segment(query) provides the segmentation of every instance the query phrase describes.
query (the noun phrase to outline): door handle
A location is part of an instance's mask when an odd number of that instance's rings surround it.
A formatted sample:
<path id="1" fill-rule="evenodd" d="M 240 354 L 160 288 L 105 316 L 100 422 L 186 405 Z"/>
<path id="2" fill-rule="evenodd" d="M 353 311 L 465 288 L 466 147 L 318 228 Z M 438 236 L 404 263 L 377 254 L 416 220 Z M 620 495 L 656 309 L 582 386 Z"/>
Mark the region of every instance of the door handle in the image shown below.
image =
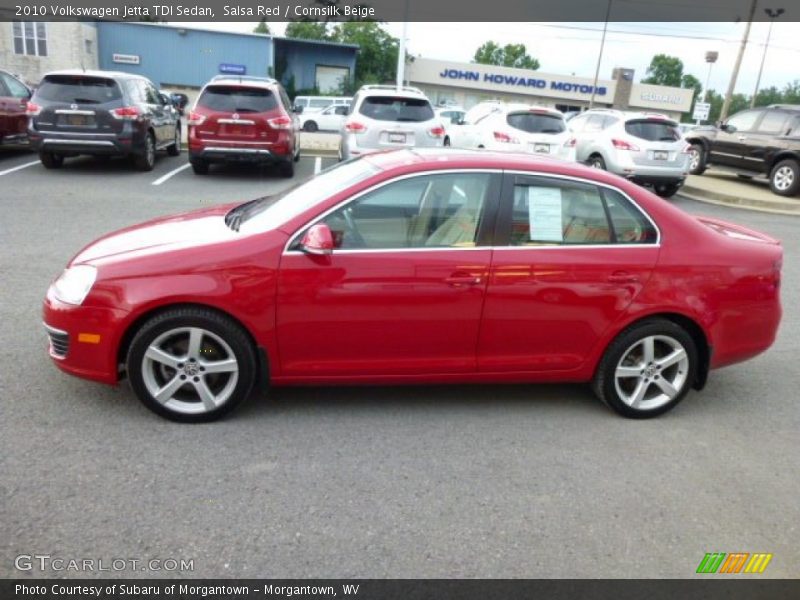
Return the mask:
<path id="1" fill-rule="evenodd" d="M 744 141 L 748 138 L 745 136 L 738 136 L 738 140 L 740 141 Z"/>
<path id="2" fill-rule="evenodd" d="M 481 284 L 482 280 L 482 277 L 466 273 L 455 273 L 445 279 L 445 282 L 453 287 L 472 286 Z"/>
<path id="3" fill-rule="evenodd" d="M 608 276 L 608 281 L 611 283 L 615 283 L 619 284 L 626 283 L 637 283 L 640 279 L 635 275 L 627 272 L 621 271 L 617 271 Z"/>

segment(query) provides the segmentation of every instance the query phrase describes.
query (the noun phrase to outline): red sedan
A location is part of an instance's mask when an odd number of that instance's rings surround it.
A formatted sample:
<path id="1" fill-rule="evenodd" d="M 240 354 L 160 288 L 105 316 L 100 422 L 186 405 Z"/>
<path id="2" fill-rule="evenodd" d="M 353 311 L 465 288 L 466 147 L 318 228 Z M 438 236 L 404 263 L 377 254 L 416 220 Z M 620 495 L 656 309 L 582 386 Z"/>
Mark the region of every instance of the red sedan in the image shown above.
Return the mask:
<path id="1" fill-rule="evenodd" d="M 110 234 L 81 250 L 47 292 L 43 319 L 50 338 L 50 355 L 59 368 L 74 375 L 114 384 L 126 374 L 139 398 L 156 413 L 178 421 L 209 421 L 227 413 L 248 396 L 254 386 L 357 383 L 381 384 L 475 382 L 592 382 L 597 395 L 621 415 L 638 418 L 656 416 L 675 406 L 691 388 L 702 389 L 710 369 L 746 360 L 770 348 L 779 326 L 782 249 L 778 240 L 734 224 L 689 216 L 646 190 L 607 173 L 570 163 L 505 154 L 416 150 L 381 153 L 341 164 L 280 195 L 159 219 Z"/>

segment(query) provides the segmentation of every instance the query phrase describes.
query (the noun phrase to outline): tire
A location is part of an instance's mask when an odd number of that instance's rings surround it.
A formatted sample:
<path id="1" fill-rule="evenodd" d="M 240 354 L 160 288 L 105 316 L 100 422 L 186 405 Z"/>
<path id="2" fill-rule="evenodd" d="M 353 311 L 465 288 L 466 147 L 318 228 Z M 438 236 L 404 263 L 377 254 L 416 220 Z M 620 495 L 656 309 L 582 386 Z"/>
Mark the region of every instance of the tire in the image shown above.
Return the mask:
<path id="1" fill-rule="evenodd" d="M 598 155 L 591 155 L 588 160 L 587 163 L 590 167 L 602 170 L 606 170 L 606 164 L 602 156 Z"/>
<path id="2" fill-rule="evenodd" d="M 307 132 L 312 133 L 318 131 L 318 126 L 316 122 L 312 120 L 306 122 L 303 126 L 303 130 Z"/>
<path id="3" fill-rule="evenodd" d="M 292 178 L 294 175 L 294 160 L 289 160 L 280 163 L 279 168 L 279 173 L 281 177 L 288 178 Z"/>
<path id="4" fill-rule="evenodd" d="M 180 127 L 176 126 L 175 131 L 175 138 L 173 144 L 167 147 L 167 152 L 169 156 L 176 156 L 180 155 L 181 151 L 181 132 Z"/>
<path id="5" fill-rule="evenodd" d="M 691 144 L 689 151 L 689 173 L 695 175 L 700 175 L 704 173 L 707 167 L 707 159 L 705 150 L 702 144 Z"/>
<path id="6" fill-rule="evenodd" d="M 156 153 L 154 136 L 149 132 L 145 137 L 143 153 L 134 157 L 134 164 L 136 168 L 141 171 L 152 171 L 155 165 L 155 153 Z"/>
<path id="7" fill-rule="evenodd" d="M 209 170 L 209 163 L 205 161 L 201 160 L 194 160 L 196 161 L 191 161 L 191 165 L 193 170 L 195 174 L 200 175 L 204 175 L 208 174 Z"/>
<path id="8" fill-rule="evenodd" d="M 669 198 L 676 194 L 680 188 L 680 184 L 674 183 L 669 184 L 656 184 L 653 189 L 655 193 L 659 196 L 663 198 Z"/>
<path id="9" fill-rule="evenodd" d="M 638 419 L 655 417 L 673 408 L 685 397 L 695 380 L 698 366 L 698 352 L 692 337 L 682 328 L 673 322 L 663 319 L 652 319 L 633 325 L 619 334 L 607 349 L 598 367 L 593 383 L 593 389 L 598 397 L 620 415 Z M 644 359 L 649 345 L 652 361 Z"/>
<path id="10" fill-rule="evenodd" d="M 451 142 L 449 136 L 446 136 L 444 139 L 443 143 L 444 147 L 449 147 L 451 146 Z"/>
<path id="11" fill-rule="evenodd" d="M 187 423 L 206 422 L 216 420 L 229 413 L 249 395 L 255 382 L 257 363 L 255 350 L 247 333 L 236 323 L 227 317 L 211 310 L 193 307 L 172 309 L 157 315 L 146 321 L 133 338 L 127 357 L 127 368 L 131 386 L 144 405 L 152 411 L 170 420 Z"/>
<path id="12" fill-rule="evenodd" d="M 776 194 L 783 196 L 795 196 L 800 190 L 800 166 L 797 161 L 790 159 L 786 159 L 775 164 L 770 173 L 769 180 L 770 189 Z"/>
<path id="13" fill-rule="evenodd" d="M 57 169 L 63 166 L 64 157 L 60 155 L 50 152 L 46 152 L 42 151 L 44 152 L 40 152 L 39 157 L 42 164 L 46 169 Z"/>

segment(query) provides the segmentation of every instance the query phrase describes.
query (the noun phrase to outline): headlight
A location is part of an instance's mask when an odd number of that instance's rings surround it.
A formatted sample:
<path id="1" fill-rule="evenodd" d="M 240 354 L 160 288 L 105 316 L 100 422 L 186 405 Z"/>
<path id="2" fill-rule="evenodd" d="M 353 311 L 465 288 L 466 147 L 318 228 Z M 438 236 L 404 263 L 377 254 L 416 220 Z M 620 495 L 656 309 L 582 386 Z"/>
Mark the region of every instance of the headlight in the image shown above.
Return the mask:
<path id="1" fill-rule="evenodd" d="M 79 305 L 83 302 L 95 282 L 97 272 L 96 268 L 88 265 L 80 265 L 66 269 L 58 279 L 53 283 L 53 291 L 56 298 L 60 301 L 68 304 Z"/>

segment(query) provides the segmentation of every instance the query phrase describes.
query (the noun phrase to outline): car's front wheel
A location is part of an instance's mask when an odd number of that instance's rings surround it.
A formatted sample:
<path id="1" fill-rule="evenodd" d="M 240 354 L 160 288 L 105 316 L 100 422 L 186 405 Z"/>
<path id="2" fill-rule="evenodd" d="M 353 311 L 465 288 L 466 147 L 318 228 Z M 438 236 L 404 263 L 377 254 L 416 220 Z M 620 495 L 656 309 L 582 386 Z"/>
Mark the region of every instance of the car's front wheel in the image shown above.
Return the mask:
<path id="1" fill-rule="evenodd" d="M 663 319 L 653 319 L 632 326 L 620 334 L 609 346 L 600 363 L 593 384 L 597 396 L 618 413 L 628 418 L 647 418 L 659 415 L 675 407 L 689 391 L 697 371 L 698 355 L 696 344 L 690 335 L 676 323 Z"/>
<path id="2" fill-rule="evenodd" d="M 141 327 L 132 340 L 127 361 L 127 368 L 132 388 L 144 405 L 154 412 L 171 420 L 182 422 L 205 422 L 217 419 L 230 412 L 249 395 L 254 383 L 257 363 L 253 345 L 245 331 L 230 319 L 218 313 L 200 308 L 176 308 L 154 316 Z"/>
<path id="3" fill-rule="evenodd" d="M 701 175 L 706 169 L 706 156 L 704 147 L 700 144 L 691 144 L 689 151 L 689 173 L 695 175 Z"/>
<path id="4" fill-rule="evenodd" d="M 39 156 L 41 163 L 45 168 L 50 169 L 56 169 L 62 167 L 64 159 L 63 155 L 59 155 L 51 152 L 46 152 L 42 151 Z"/>
<path id="5" fill-rule="evenodd" d="M 316 122 L 312 120 L 306 122 L 303 126 L 303 130 L 307 132 L 312 133 L 318 131 L 318 126 Z"/>
<path id="6" fill-rule="evenodd" d="M 800 165 L 795 160 L 787 159 L 779 162 L 774 166 L 771 172 L 769 181 L 771 190 L 776 194 L 784 196 L 795 196 L 800 190 Z"/>

